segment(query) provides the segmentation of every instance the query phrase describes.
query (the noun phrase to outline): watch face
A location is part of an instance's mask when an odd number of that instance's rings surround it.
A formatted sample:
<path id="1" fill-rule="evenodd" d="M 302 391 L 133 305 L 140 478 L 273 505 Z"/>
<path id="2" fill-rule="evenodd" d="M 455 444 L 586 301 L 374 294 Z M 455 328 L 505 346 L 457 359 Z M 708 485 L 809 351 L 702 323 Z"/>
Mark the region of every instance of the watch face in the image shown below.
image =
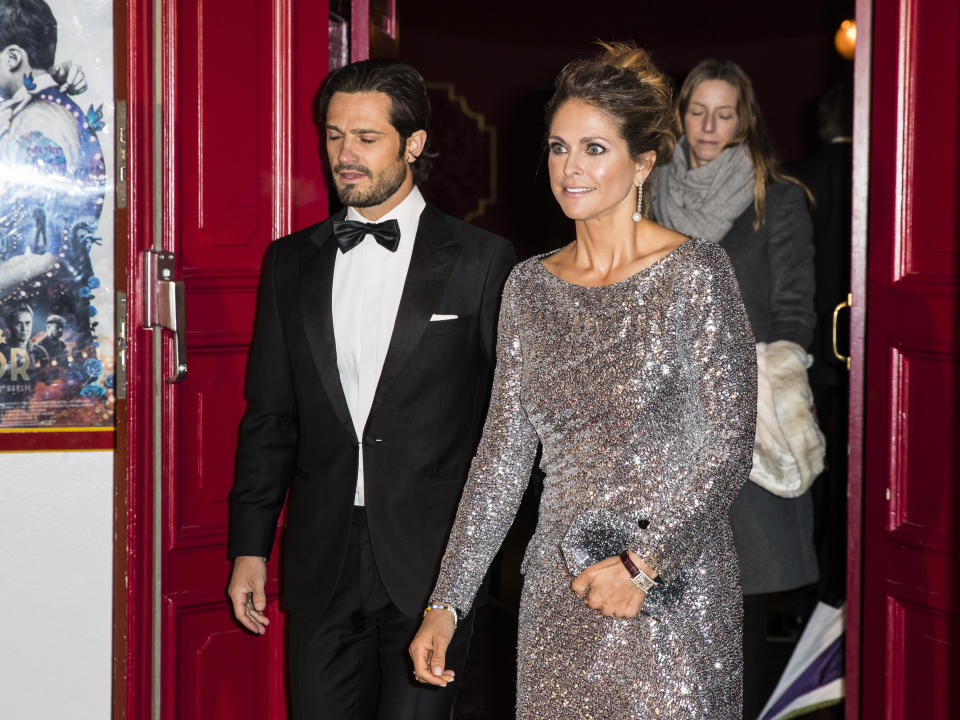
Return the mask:
<path id="1" fill-rule="evenodd" d="M 645 592 L 648 592 L 657 583 L 641 571 L 638 575 L 631 579 L 636 586 Z"/>

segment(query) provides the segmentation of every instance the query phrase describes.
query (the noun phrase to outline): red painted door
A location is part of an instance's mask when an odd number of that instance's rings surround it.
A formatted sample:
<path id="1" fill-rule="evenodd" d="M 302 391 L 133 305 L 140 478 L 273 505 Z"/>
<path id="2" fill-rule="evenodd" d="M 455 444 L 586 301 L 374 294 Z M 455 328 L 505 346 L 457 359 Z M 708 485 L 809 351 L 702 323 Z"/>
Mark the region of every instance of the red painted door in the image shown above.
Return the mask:
<path id="1" fill-rule="evenodd" d="M 223 595 L 230 568 L 226 556 L 227 498 L 232 482 L 237 427 L 243 410 L 242 390 L 262 255 L 269 241 L 326 216 L 326 196 L 311 108 L 314 94 L 327 71 L 327 3 L 313 0 L 165 0 L 163 34 L 163 245 L 176 254 L 178 278 L 185 283 L 188 373 L 184 382 L 163 389 L 162 685 L 163 717 L 173 720 L 286 718 L 284 667 L 284 627 L 278 601 L 278 552 L 269 566 L 268 611 L 273 623 L 267 636 L 257 639 L 234 623 Z"/>
<path id="2" fill-rule="evenodd" d="M 326 197 L 311 110 L 314 93 L 327 71 L 327 3 L 310 0 L 166 0 L 163 39 L 163 170 L 166 181 L 163 192 L 164 246 L 176 253 L 178 278 L 186 285 L 188 377 L 181 383 L 163 388 L 162 686 L 163 717 L 174 720 L 286 718 L 284 667 L 284 627 L 278 601 L 278 556 L 275 552 L 269 568 L 267 611 L 273 622 L 267 636 L 257 639 L 238 627 L 227 609 L 224 592 L 230 567 L 226 556 L 227 498 L 232 482 L 237 427 L 243 410 L 242 390 L 262 254 L 271 240 L 326 216 Z"/>
<path id="3" fill-rule="evenodd" d="M 960 558 L 955 540 L 958 523 L 957 450 L 957 400 L 960 389 L 956 306 L 960 292 L 958 202 L 960 195 L 960 100 L 960 3 L 935 0 L 875 0 L 873 17 L 869 233 L 866 311 L 866 364 L 863 498 L 862 673 L 861 718 L 945 720 L 958 717 L 957 705 L 948 708 L 948 695 L 956 696 L 957 668 L 951 669 L 951 634 L 958 623 L 956 572 Z"/>
<path id="4" fill-rule="evenodd" d="M 274 621 L 266 638 L 254 638 L 232 620 L 224 594 L 230 568 L 226 555 L 227 499 L 232 480 L 237 427 L 243 410 L 242 388 L 262 254 L 271 240 L 326 216 L 327 199 L 311 103 L 328 65 L 328 2 L 313 0 L 155 0 L 159 5 L 128 0 L 132 159 L 130 288 L 139 288 L 137 251 L 150 246 L 175 253 L 177 278 L 185 285 L 187 378 L 176 384 L 149 383 L 157 367 L 148 359 L 152 340 L 145 330 L 131 339 L 130 432 L 124 537 L 126 597 L 117 623 L 128 631 L 115 660 L 124 689 L 114 704 L 119 717 L 146 718 L 159 701 L 160 717 L 172 720 L 275 719 L 287 716 L 284 670 L 284 624 L 278 601 L 278 552 L 269 565 L 268 613 Z M 173 375 L 172 342 L 163 338 L 162 376 Z M 131 326 L 142 325 L 136 290 L 132 290 Z M 149 571 L 151 555 L 160 565 L 159 594 Z M 156 504 L 149 489 L 152 475 L 159 477 L 160 501 Z M 157 511 L 156 536 L 144 531 Z M 151 648 L 159 643 L 158 661 L 151 661 Z M 151 153 L 150 135 L 160 137 Z M 159 671 L 150 684 L 150 666 Z M 153 443 L 145 436 L 152 425 Z"/>

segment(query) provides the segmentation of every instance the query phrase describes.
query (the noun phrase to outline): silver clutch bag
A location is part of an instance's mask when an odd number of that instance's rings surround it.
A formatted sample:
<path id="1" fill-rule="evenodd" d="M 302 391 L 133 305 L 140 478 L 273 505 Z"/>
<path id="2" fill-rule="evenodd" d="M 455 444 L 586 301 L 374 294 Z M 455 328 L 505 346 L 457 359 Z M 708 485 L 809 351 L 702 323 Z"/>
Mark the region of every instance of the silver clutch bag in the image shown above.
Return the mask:
<path id="1" fill-rule="evenodd" d="M 576 576 L 589 566 L 609 557 L 617 557 L 630 543 L 635 537 L 638 531 L 647 525 L 646 521 L 624 513 L 603 508 L 596 508 L 587 511 L 575 518 L 561 542 L 561 552 L 568 571 L 572 576 Z"/>

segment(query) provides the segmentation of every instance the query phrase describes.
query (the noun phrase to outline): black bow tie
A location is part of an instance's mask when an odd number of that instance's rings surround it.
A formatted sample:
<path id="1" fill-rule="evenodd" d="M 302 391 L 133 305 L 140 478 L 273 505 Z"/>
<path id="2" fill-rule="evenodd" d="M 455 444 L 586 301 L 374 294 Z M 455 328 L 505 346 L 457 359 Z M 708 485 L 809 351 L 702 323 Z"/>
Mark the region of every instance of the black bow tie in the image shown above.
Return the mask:
<path id="1" fill-rule="evenodd" d="M 367 234 L 372 234 L 377 243 L 392 252 L 396 251 L 399 245 L 400 237 L 400 228 L 397 220 L 394 219 L 374 224 L 355 221 L 333 221 L 333 230 L 336 240 L 341 252 L 346 253 L 361 243 Z"/>

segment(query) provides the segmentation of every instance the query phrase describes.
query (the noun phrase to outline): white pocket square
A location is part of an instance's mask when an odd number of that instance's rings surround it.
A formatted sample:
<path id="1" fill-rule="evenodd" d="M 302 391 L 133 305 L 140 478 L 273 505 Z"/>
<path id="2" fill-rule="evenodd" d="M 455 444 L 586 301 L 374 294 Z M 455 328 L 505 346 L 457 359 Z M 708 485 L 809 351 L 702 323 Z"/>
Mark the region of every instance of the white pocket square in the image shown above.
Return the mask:
<path id="1" fill-rule="evenodd" d="M 433 314 L 430 319 L 431 322 L 438 321 L 442 321 L 458 319 L 459 316 L 454 314 Z"/>

